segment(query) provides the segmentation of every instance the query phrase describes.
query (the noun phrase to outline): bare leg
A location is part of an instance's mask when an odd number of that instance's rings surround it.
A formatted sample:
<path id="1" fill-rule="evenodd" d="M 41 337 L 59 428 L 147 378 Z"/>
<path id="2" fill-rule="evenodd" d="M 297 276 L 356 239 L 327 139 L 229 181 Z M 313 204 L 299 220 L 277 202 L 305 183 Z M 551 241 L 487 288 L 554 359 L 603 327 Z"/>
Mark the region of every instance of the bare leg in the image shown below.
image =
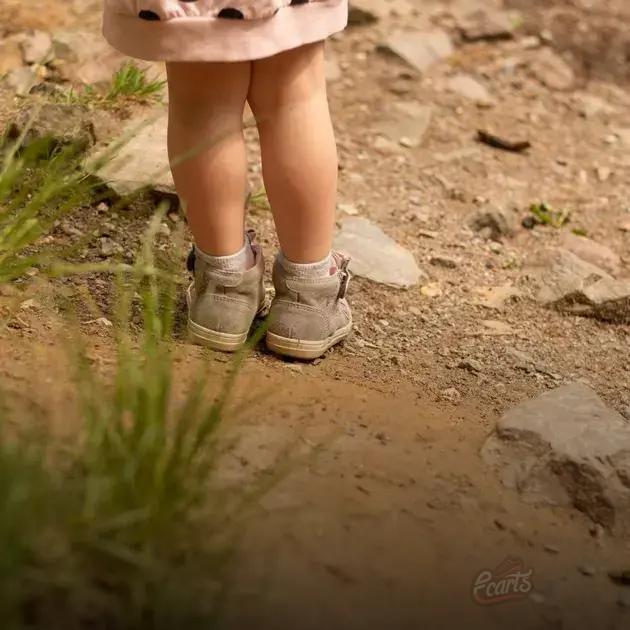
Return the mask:
<path id="1" fill-rule="evenodd" d="M 226 256 L 235 254 L 244 247 L 244 205 L 247 171 L 246 152 L 242 129 L 242 116 L 251 78 L 251 63 L 167 63 L 169 94 L 169 118 L 168 149 L 176 188 L 185 207 L 189 223 L 197 246 L 211 256 Z"/>
<path id="2" fill-rule="evenodd" d="M 328 107 L 324 66 L 324 44 L 318 43 L 282 53 L 273 57 L 253 62 L 248 101 L 257 120 L 261 144 L 264 180 L 273 211 L 282 251 L 289 260 L 296 263 L 310 263 L 321 261 L 329 255 L 332 243 L 336 202 L 337 174 L 337 154 L 333 130 Z"/>

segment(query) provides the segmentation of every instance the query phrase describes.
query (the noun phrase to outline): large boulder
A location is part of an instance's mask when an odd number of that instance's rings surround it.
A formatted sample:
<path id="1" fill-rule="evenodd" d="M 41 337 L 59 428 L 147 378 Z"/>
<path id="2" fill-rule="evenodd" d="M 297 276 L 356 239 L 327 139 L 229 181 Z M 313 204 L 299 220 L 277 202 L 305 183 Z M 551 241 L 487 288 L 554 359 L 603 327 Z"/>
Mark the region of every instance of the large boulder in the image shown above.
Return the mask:
<path id="1" fill-rule="evenodd" d="M 510 410 L 498 421 L 495 431 L 487 440 L 482 449 L 482 456 L 486 462 L 498 470 L 505 485 L 518 491 L 526 502 L 571 506 L 575 507 L 606 528 L 620 532 L 630 532 L 630 424 L 620 414 L 606 406 L 593 390 L 580 383 L 572 383 L 555 389 Z"/>

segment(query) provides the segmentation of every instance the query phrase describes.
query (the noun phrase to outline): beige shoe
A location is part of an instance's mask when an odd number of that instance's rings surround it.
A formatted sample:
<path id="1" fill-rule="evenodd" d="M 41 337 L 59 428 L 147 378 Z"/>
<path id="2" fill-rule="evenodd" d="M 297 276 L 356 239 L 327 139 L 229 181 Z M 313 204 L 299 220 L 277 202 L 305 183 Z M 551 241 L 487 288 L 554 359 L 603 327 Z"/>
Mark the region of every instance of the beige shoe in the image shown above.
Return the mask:
<path id="1" fill-rule="evenodd" d="M 333 256 L 337 266 L 336 274 L 321 278 L 304 278 L 289 275 L 277 259 L 274 265 L 273 278 L 276 294 L 271 306 L 266 343 L 270 350 L 281 355 L 306 360 L 310 360 L 320 357 L 330 348 L 348 336 L 352 329 L 352 320 L 350 308 L 345 298 L 350 277 L 348 270 L 349 259 L 335 252 Z"/>
<path id="2" fill-rule="evenodd" d="M 188 289 L 187 298 L 189 312 L 188 321 L 189 338 L 195 343 L 226 352 L 233 352 L 241 348 L 246 341 L 254 319 L 266 310 L 266 302 L 263 276 L 264 272 L 264 262 L 261 247 L 253 242 L 253 235 L 249 236 L 256 264 L 249 270 L 242 272 L 227 271 L 212 268 L 201 258 L 192 254 L 189 258 L 188 267 L 194 274 L 194 280 Z"/>

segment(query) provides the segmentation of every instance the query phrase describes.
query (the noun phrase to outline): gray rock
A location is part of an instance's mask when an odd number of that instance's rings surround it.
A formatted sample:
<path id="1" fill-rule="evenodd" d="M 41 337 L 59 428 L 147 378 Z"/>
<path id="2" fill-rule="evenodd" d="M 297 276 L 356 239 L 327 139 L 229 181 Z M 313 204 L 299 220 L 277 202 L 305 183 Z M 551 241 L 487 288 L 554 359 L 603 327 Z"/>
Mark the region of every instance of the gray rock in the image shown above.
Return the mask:
<path id="1" fill-rule="evenodd" d="M 113 48 L 101 37 L 97 37 L 90 31 L 71 30 L 55 32 L 52 37 L 55 65 L 60 76 L 70 82 L 94 85 L 108 85 L 117 71 L 125 64 L 129 62 L 129 58 L 125 56 Z M 165 78 L 164 64 L 136 61 L 138 67 L 147 71 L 147 75 L 150 80 L 161 80 Z"/>
<path id="2" fill-rule="evenodd" d="M 432 114 L 432 110 L 429 106 L 425 106 L 413 101 L 405 101 L 396 103 L 385 120 L 378 124 L 377 130 L 386 138 L 392 142 L 399 143 L 410 148 L 414 148 L 421 145 L 430 126 Z"/>
<path id="3" fill-rule="evenodd" d="M 470 221 L 471 227 L 476 231 L 481 233 L 488 238 L 500 242 L 502 238 L 514 236 L 515 230 L 515 223 L 514 219 L 507 211 L 492 205 L 488 205 L 475 212 Z"/>
<path id="4" fill-rule="evenodd" d="M 580 115 L 586 118 L 593 118 L 602 115 L 610 115 L 616 112 L 615 108 L 598 96 L 584 92 L 573 94 L 573 99 L 576 108 Z"/>
<path id="5" fill-rule="evenodd" d="M 110 47 L 103 38 L 95 37 L 93 32 L 77 30 L 58 31 L 53 34 L 53 51 L 58 72 L 65 79 L 72 82 L 91 84 L 99 84 L 108 83 L 117 70 L 126 62 L 127 58 Z"/>
<path id="6" fill-rule="evenodd" d="M 121 197 L 143 188 L 166 194 L 176 194 L 170 170 L 167 152 L 167 112 L 161 108 L 146 116 L 146 122 L 133 120 L 124 128 L 119 140 L 122 145 L 110 161 L 96 171 L 96 175 L 108 185 L 110 189 Z M 97 160 L 107 152 L 104 148 L 98 146 L 92 157 Z"/>
<path id="7" fill-rule="evenodd" d="M 438 266 L 449 269 L 454 269 L 458 267 L 459 263 L 457 259 L 451 257 L 440 255 L 435 255 L 430 258 L 430 263 L 435 266 Z"/>
<path id="8" fill-rule="evenodd" d="M 402 16 L 410 14 L 413 10 L 413 5 L 407 0 L 352 0 L 349 9 L 349 25 L 354 26 L 360 26 L 374 23 L 391 15 Z"/>
<path id="9" fill-rule="evenodd" d="M 481 105 L 491 105 L 493 100 L 489 92 L 484 85 L 483 85 L 473 77 L 469 75 L 460 73 L 454 76 L 447 81 L 447 89 L 452 92 Z"/>
<path id="10" fill-rule="evenodd" d="M 122 246 L 109 237 L 104 236 L 99 239 L 99 254 L 103 257 L 110 257 L 124 252 Z"/>
<path id="11" fill-rule="evenodd" d="M 596 575 L 596 569 L 593 567 L 589 565 L 582 565 L 578 566 L 578 571 L 583 575 L 587 577 L 592 577 Z"/>
<path id="12" fill-rule="evenodd" d="M 445 400 L 454 403 L 458 403 L 461 399 L 461 394 L 455 387 L 451 387 L 446 389 L 441 392 L 441 397 Z"/>
<path id="13" fill-rule="evenodd" d="M 554 304 L 564 299 L 568 296 L 579 292 L 598 281 L 610 277 L 605 271 L 583 260 L 572 253 L 562 248 L 548 248 L 538 253 L 533 267 L 539 287 L 536 299 L 545 304 Z"/>
<path id="14" fill-rule="evenodd" d="M 405 30 L 403 31 L 394 31 L 381 48 L 399 57 L 418 71 L 423 72 L 439 61 L 446 59 L 452 55 L 454 50 L 451 40 L 447 33 L 441 30 L 425 32 L 414 30 Z"/>
<path id="15" fill-rule="evenodd" d="M 18 96 L 23 96 L 27 94 L 38 84 L 39 80 L 34 70 L 30 67 L 23 66 L 12 70 L 6 76 L 5 81 L 9 88 Z"/>
<path id="16" fill-rule="evenodd" d="M 614 274 L 619 271 L 621 264 L 621 257 L 608 247 L 589 238 L 576 235 L 571 232 L 564 232 L 560 239 L 561 247 L 569 251 L 585 261 L 602 268 L 612 274 Z"/>
<path id="17" fill-rule="evenodd" d="M 52 38 L 49 34 L 43 31 L 36 31 L 25 36 L 21 43 L 22 54 L 24 62 L 28 64 L 43 64 L 47 62 L 52 58 L 53 48 Z"/>
<path id="18" fill-rule="evenodd" d="M 40 106 L 23 109 L 8 126 L 8 134 L 10 138 L 16 139 L 28 128 L 24 141 L 25 146 L 39 138 L 50 138 L 55 145 L 74 145 L 83 151 L 95 143 L 94 130 L 89 110 L 82 106 L 47 103 Z"/>
<path id="19" fill-rule="evenodd" d="M 483 371 L 483 364 L 479 361 L 473 358 L 469 358 L 461 361 L 458 365 L 459 368 L 464 369 L 472 373 L 478 373 Z"/>
<path id="20" fill-rule="evenodd" d="M 607 529 L 625 532 L 630 527 L 630 425 L 615 411 L 608 408 L 593 390 L 580 383 L 573 383 L 558 388 L 522 404 L 507 412 L 499 421 L 495 431 L 487 440 L 482 450 L 482 457 L 490 465 L 499 470 L 504 484 L 517 490 L 527 502 L 574 506 Z"/>
<path id="21" fill-rule="evenodd" d="M 398 288 L 407 288 L 418 285 L 423 276 L 412 254 L 389 237 L 376 225 L 364 218 L 358 217 L 347 217 L 343 222 L 341 229 L 335 238 L 335 248 L 348 253 L 351 257 L 350 269 L 352 273 L 379 283 Z"/>
<path id="22" fill-rule="evenodd" d="M 530 64 L 530 69 L 534 76 L 544 85 L 549 88 L 557 90 L 568 90 L 572 88 L 575 82 L 575 76 L 571 67 L 559 55 L 549 48 L 542 48 L 536 51 L 535 55 Z"/>
<path id="23" fill-rule="evenodd" d="M 604 270 L 583 260 L 567 250 L 560 248 L 551 248 L 543 251 L 536 262 L 534 269 L 534 277 L 537 288 L 536 300 L 564 312 L 593 317 L 603 320 L 625 323 L 630 321 L 630 279 L 615 280 Z"/>
<path id="24" fill-rule="evenodd" d="M 348 24 L 351 26 L 360 26 L 374 23 L 386 15 L 383 10 L 382 4 L 382 0 L 353 0 L 349 5 Z"/>
<path id="25" fill-rule="evenodd" d="M 458 20 L 458 26 L 465 40 L 471 42 L 483 40 L 488 40 L 493 41 L 512 38 L 514 30 L 514 22 L 511 15 L 504 11 L 484 10 L 475 11 L 464 16 Z"/>

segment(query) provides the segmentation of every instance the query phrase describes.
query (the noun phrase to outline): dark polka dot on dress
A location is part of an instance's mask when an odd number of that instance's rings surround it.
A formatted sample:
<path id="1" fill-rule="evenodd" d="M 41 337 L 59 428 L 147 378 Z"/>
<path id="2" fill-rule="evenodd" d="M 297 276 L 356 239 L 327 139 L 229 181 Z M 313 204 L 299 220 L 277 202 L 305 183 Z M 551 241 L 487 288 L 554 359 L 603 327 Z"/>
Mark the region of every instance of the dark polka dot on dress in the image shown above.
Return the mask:
<path id="1" fill-rule="evenodd" d="M 305 4 L 309 2 L 309 0 L 291 0 L 291 6 Z"/>
<path id="2" fill-rule="evenodd" d="M 139 18 L 144 20 L 151 21 L 158 21 L 160 20 L 160 16 L 156 13 L 154 11 L 148 10 L 140 10 L 138 16 Z"/>
<path id="3" fill-rule="evenodd" d="M 238 19 L 240 20 L 245 19 L 243 13 L 237 9 L 233 8 L 224 8 L 219 12 L 218 16 L 219 18 L 234 19 Z"/>

